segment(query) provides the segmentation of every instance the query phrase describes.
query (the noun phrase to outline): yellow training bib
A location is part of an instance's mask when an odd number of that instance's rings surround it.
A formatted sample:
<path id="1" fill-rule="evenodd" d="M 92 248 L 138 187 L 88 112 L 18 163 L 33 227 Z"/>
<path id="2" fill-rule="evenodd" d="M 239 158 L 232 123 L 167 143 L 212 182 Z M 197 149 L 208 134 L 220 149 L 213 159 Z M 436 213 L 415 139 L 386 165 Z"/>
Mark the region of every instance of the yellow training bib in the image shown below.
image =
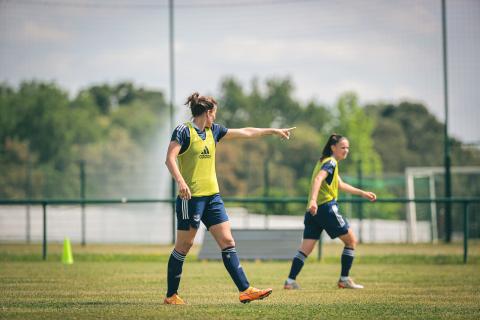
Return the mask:
<path id="1" fill-rule="evenodd" d="M 317 204 L 320 205 L 328 202 L 332 200 L 336 200 L 338 197 L 338 163 L 334 157 L 328 157 L 320 161 L 318 161 L 313 171 L 311 180 L 311 184 L 322 168 L 324 164 L 330 163 L 334 168 L 333 175 L 329 175 L 322 183 L 318 195 L 317 200 Z M 311 198 L 311 194 L 309 194 L 309 199 Z"/>
<path id="2" fill-rule="evenodd" d="M 205 128 L 206 134 L 206 139 L 204 140 L 200 137 L 191 123 L 186 123 L 189 129 L 190 135 L 190 143 L 186 151 L 177 157 L 179 166 L 179 170 L 190 189 L 192 196 L 207 196 L 219 193 L 219 189 L 216 175 L 215 164 L 215 151 L 216 147 L 214 138 L 210 128 Z"/>

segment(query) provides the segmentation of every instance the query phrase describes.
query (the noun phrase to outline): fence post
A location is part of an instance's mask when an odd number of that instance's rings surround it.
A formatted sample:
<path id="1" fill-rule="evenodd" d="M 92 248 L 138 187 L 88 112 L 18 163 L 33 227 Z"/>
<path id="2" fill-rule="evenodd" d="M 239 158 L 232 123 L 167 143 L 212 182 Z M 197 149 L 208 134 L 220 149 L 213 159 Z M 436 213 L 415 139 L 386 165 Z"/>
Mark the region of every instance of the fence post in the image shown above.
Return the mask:
<path id="1" fill-rule="evenodd" d="M 175 193 L 175 180 L 171 179 L 172 183 L 172 195 L 173 197 L 171 203 L 172 220 L 171 227 L 172 236 L 171 239 L 171 243 L 173 246 L 176 242 L 176 207 L 175 209 L 176 203 L 176 199 L 174 195 Z"/>
<path id="2" fill-rule="evenodd" d="M 32 195 L 32 163 L 30 153 L 29 144 L 27 143 L 28 150 L 27 155 L 27 169 L 26 194 L 27 200 L 31 201 Z M 29 203 L 27 204 L 26 213 L 26 240 L 29 245 L 31 242 L 31 204 Z"/>
<path id="3" fill-rule="evenodd" d="M 468 243 L 469 233 L 468 214 L 468 201 L 465 201 L 464 204 L 464 216 L 463 214 L 464 226 L 463 245 L 464 248 L 463 261 L 465 265 L 467 263 L 468 253 Z"/>
<path id="4" fill-rule="evenodd" d="M 431 239 L 432 243 L 437 243 L 438 241 L 437 219 L 437 205 L 435 200 L 436 196 L 435 187 L 435 177 L 433 173 L 429 175 L 429 184 L 430 204 L 430 208 L 431 212 L 430 216 L 431 224 Z"/>
<path id="5" fill-rule="evenodd" d="M 358 235 L 359 239 L 359 243 L 363 242 L 363 214 L 363 206 L 362 201 L 358 202 L 358 208 L 359 226 L 359 230 Z M 358 188 L 361 189 L 363 188 L 362 178 L 363 174 L 362 169 L 362 160 L 358 160 L 357 165 Z"/>
<path id="6" fill-rule="evenodd" d="M 80 194 L 82 201 L 85 200 L 86 181 L 85 170 L 85 160 L 81 160 L 79 163 L 80 169 L 80 188 L 81 186 Z M 81 207 L 81 237 L 82 237 L 81 241 L 81 245 L 84 246 L 86 245 L 86 221 L 85 208 L 85 204 L 86 203 L 82 202 Z"/>
<path id="7" fill-rule="evenodd" d="M 42 203 L 43 213 L 43 238 L 42 253 L 42 257 L 44 261 L 47 259 L 47 218 L 46 209 L 47 203 L 45 202 Z"/>
<path id="8" fill-rule="evenodd" d="M 323 240 L 322 242 L 323 235 L 323 231 L 320 235 L 318 243 L 318 255 L 317 260 L 320 261 L 321 261 L 322 257 L 322 248 Z"/>

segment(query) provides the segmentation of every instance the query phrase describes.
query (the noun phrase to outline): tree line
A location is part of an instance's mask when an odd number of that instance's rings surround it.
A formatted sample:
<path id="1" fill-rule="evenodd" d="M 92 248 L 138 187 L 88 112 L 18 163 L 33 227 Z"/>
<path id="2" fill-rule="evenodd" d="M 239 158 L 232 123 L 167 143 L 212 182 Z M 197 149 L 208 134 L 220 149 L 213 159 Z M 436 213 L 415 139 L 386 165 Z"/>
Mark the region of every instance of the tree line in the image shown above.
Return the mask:
<path id="1" fill-rule="evenodd" d="M 295 88 L 290 78 L 271 78 L 261 83 L 255 78 L 247 88 L 232 76 L 221 80 L 219 93 L 213 95 L 220 101 L 217 122 L 228 127 L 297 127 L 291 140 L 283 141 L 273 137 L 252 141 L 235 141 L 219 144 L 217 170 L 222 193 L 227 196 L 307 196 L 312 170 L 329 135 L 334 132 L 348 137 L 351 145 L 350 157 L 340 164 L 342 176 L 354 184 L 359 169 L 365 177 L 381 181 L 393 173 L 400 177 L 407 166 L 443 166 L 443 124 L 430 113 L 425 105 L 417 102 L 405 101 L 395 104 L 383 103 L 360 105 L 358 95 L 353 92 L 342 93 L 332 107 L 313 100 L 303 103 L 294 98 Z M 159 127 L 168 123 L 168 105 L 162 92 L 137 87 L 132 83 L 105 84 L 90 86 L 73 97 L 55 83 L 28 81 L 15 88 L 3 83 L 0 87 L 0 198 L 77 197 L 79 188 L 78 173 L 78 160 L 86 160 L 88 167 L 100 169 L 107 166 L 120 176 L 129 174 L 128 159 L 143 159 L 152 143 L 168 143 L 168 137 L 156 142 Z M 468 148 L 458 140 L 451 137 L 452 165 L 480 165 L 480 153 L 478 149 Z M 386 188 L 381 183 L 375 191 L 381 196 L 404 196 L 403 186 Z M 399 210 L 393 205 L 385 205 L 378 211 L 390 212 Z M 101 195 L 116 196 L 117 185 Z M 96 190 L 89 190 L 89 195 L 96 195 Z M 300 208 L 294 207 L 286 211 L 296 211 Z"/>
<path id="2" fill-rule="evenodd" d="M 163 93 L 136 87 L 131 83 L 93 85 L 83 90 L 71 99 L 67 92 L 54 83 L 34 81 L 22 82 L 17 89 L 5 84 L 0 84 L 0 177 L 0 198 L 78 198 L 80 186 L 78 168 L 79 161 L 86 161 L 89 169 L 95 171 L 107 166 L 118 175 L 123 175 L 128 169 L 128 159 L 141 159 L 158 128 L 164 121 L 167 106 Z M 104 190 L 89 190 L 89 195 L 94 195 Z M 95 184 L 91 184 L 90 189 L 102 188 Z M 112 193 L 116 189 L 112 185 Z"/>

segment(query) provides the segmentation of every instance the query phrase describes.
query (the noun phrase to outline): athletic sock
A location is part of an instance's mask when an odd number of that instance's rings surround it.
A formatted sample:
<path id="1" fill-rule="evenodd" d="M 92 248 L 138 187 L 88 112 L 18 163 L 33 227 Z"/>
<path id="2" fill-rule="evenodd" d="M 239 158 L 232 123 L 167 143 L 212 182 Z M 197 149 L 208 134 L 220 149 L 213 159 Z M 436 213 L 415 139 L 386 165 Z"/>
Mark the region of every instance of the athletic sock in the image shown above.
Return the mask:
<path id="1" fill-rule="evenodd" d="M 167 297 L 171 297 L 172 295 L 177 293 L 181 277 L 183 264 L 186 256 L 180 253 L 174 249 L 172 252 L 168 262 L 167 281 L 167 287 L 168 285 L 167 293 Z"/>
<path id="2" fill-rule="evenodd" d="M 352 266 L 354 258 L 354 249 L 346 247 L 345 247 L 342 253 L 341 260 L 341 277 L 347 277 L 349 276 L 349 272 Z"/>
<path id="3" fill-rule="evenodd" d="M 293 258 L 290 272 L 288 278 L 294 280 L 295 280 L 297 276 L 300 272 L 304 264 L 304 262 L 307 257 L 308 256 L 303 253 L 304 252 L 298 251 L 294 258 Z"/>
<path id="4" fill-rule="evenodd" d="M 222 257 L 225 267 L 229 273 L 235 284 L 240 292 L 244 291 L 250 287 L 249 283 L 238 258 L 235 247 L 229 247 L 222 250 Z"/>

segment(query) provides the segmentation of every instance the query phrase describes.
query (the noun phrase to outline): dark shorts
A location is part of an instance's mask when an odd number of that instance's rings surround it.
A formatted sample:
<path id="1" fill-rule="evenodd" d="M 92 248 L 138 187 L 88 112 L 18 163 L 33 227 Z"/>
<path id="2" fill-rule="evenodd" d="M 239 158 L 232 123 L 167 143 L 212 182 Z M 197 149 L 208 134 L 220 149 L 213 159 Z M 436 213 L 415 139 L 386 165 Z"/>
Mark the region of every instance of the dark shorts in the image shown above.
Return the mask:
<path id="1" fill-rule="evenodd" d="M 212 226 L 229 220 L 225 210 L 224 204 L 220 194 L 215 194 L 210 196 L 193 197 L 189 200 L 183 200 L 179 197 L 177 197 L 176 202 L 177 230 L 183 230 L 188 231 L 191 227 L 198 229 L 202 221 L 208 230 Z"/>
<path id="2" fill-rule="evenodd" d="M 330 201 L 319 206 L 317 210 L 317 214 L 313 217 L 308 210 L 305 214 L 304 223 L 305 227 L 303 237 L 305 239 L 313 239 L 318 240 L 323 230 L 327 232 L 331 239 L 333 239 L 345 234 L 348 233 L 349 225 L 348 221 L 338 212 L 338 205 L 335 200 Z"/>

